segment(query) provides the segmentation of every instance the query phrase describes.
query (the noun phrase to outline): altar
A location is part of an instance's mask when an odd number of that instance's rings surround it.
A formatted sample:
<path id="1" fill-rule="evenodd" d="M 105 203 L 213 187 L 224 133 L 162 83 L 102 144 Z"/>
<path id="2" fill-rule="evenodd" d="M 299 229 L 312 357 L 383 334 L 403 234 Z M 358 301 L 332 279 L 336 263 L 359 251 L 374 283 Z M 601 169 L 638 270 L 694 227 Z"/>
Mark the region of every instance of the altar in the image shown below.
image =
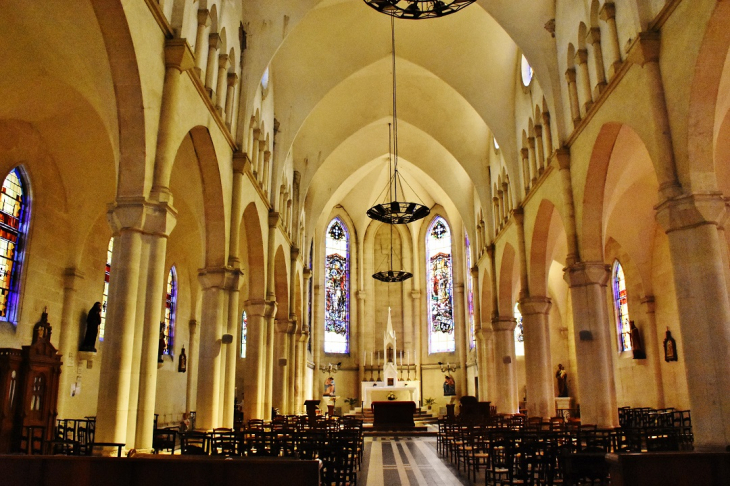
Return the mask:
<path id="1" fill-rule="evenodd" d="M 393 394 L 396 401 L 412 401 L 418 404 L 420 403 L 420 382 L 416 381 L 410 381 L 405 385 L 400 384 L 393 386 L 386 386 L 386 382 L 362 382 L 362 395 L 364 403 L 364 408 L 369 409 L 374 401 L 388 401 L 388 395 Z"/>

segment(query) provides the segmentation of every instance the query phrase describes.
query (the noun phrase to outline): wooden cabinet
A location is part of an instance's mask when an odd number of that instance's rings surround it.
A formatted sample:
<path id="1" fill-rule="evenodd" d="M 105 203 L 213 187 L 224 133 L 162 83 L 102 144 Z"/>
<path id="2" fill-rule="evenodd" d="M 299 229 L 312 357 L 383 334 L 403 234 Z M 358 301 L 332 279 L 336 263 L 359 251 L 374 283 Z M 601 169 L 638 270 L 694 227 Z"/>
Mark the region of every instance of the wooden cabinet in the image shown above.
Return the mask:
<path id="1" fill-rule="evenodd" d="M 40 322 L 35 325 L 31 345 L 23 346 L 21 350 L 4 348 L 0 350 L 0 429 L 0 453 L 15 452 L 26 452 L 30 447 L 34 437 L 41 442 L 51 439 L 57 414 L 57 404 L 59 381 L 61 369 L 61 358 L 56 349 L 50 342 L 52 328 L 47 321 L 47 315 L 44 311 Z"/>

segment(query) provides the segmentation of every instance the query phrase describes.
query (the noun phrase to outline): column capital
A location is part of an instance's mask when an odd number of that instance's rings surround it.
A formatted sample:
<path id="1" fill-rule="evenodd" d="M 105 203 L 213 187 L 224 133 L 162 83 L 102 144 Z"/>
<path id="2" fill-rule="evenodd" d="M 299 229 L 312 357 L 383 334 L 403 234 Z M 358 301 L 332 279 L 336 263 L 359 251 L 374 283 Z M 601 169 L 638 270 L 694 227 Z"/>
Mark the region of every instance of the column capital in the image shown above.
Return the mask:
<path id="1" fill-rule="evenodd" d="M 616 10 L 615 9 L 615 4 L 612 2 L 605 2 L 598 12 L 601 20 L 607 21 L 610 19 L 615 19 Z"/>
<path id="2" fill-rule="evenodd" d="M 537 137 L 541 137 L 542 135 L 542 125 L 538 124 L 534 125 L 535 136 Z"/>
<path id="3" fill-rule="evenodd" d="M 311 269 L 307 267 L 305 267 L 303 271 L 303 277 L 305 281 L 309 280 L 312 276 L 312 272 L 313 273 Z"/>
<path id="4" fill-rule="evenodd" d="M 570 149 L 566 148 L 560 148 L 555 150 L 553 158 L 559 170 L 569 170 L 571 163 L 571 158 Z"/>
<path id="5" fill-rule="evenodd" d="M 209 34 L 209 47 L 212 49 L 216 49 L 218 48 L 218 44 L 220 41 L 220 35 L 216 33 L 213 33 Z"/>
<path id="6" fill-rule="evenodd" d="M 148 202 L 146 205 L 147 216 L 146 216 L 143 229 L 145 233 L 166 238 L 170 235 L 176 224 L 177 212 L 167 201 L 162 201 L 158 202 Z"/>
<path id="7" fill-rule="evenodd" d="M 648 295 L 643 298 L 640 301 L 642 305 L 646 306 L 646 311 L 649 313 L 654 313 L 655 311 L 655 299 L 653 295 Z"/>
<path id="8" fill-rule="evenodd" d="M 514 332 L 516 325 L 516 321 L 514 317 L 494 316 L 491 321 L 493 331 L 509 331 Z"/>
<path id="9" fill-rule="evenodd" d="M 265 317 L 266 303 L 263 299 L 252 299 L 244 302 L 244 305 L 248 316 Z"/>
<path id="10" fill-rule="evenodd" d="M 194 319 L 190 319 L 192 320 L 189 320 L 189 334 L 191 342 L 193 340 L 192 339 L 195 335 L 197 331 L 198 323 L 198 321 Z"/>
<path id="11" fill-rule="evenodd" d="M 182 72 L 195 68 L 195 57 L 190 47 L 185 38 L 174 38 L 166 40 L 165 45 L 165 65 L 167 69 L 174 68 L 181 72 Z"/>
<path id="12" fill-rule="evenodd" d="M 611 272 L 611 266 L 602 262 L 577 262 L 565 268 L 564 269 L 564 277 L 570 288 L 592 285 L 596 285 L 605 286 L 609 279 Z"/>
<path id="13" fill-rule="evenodd" d="M 524 221 L 524 209 L 520 206 L 517 207 L 513 209 L 513 214 L 516 221 L 519 225 L 522 225 Z"/>
<path id="14" fill-rule="evenodd" d="M 521 154 L 523 159 L 528 159 L 529 157 L 529 149 L 527 148 L 522 148 L 520 151 Z"/>
<path id="15" fill-rule="evenodd" d="M 229 266 L 223 267 L 216 267 L 200 269 L 198 276 L 200 283 L 204 290 L 215 288 L 223 290 L 239 290 L 242 283 L 243 271 Z"/>
<path id="16" fill-rule="evenodd" d="M 246 152 L 238 151 L 233 152 L 233 169 L 234 173 L 242 174 L 246 172 L 251 170 L 251 160 Z"/>
<path id="17" fill-rule="evenodd" d="M 199 9 L 197 13 L 197 17 L 198 23 L 199 26 L 208 27 L 210 24 L 210 11 L 207 9 Z"/>
<path id="18" fill-rule="evenodd" d="M 660 32 L 640 32 L 628 50 L 627 61 L 642 67 L 647 63 L 658 62 L 660 53 Z"/>
<path id="19" fill-rule="evenodd" d="M 476 279 L 479 275 L 479 268 L 477 264 L 475 264 L 470 270 L 471 276 Z"/>
<path id="20" fill-rule="evenodd" d="M 688 194 L 666 200 L 655 207 L 657 221 L 666 233 L 679 230 L 690 229 L 701 225 L 712 224 L 722 227 L 727 217 L 726 204 L 722 194 L 718 193 L 694 194 Z"/>
<path id="21" fill-rule="evenodd" d="M 359 290 L 356 292 L 356 296 L 358 301 L 362 301 L 366 300 L 367 294 L 367 292 L 363 290 Z"/>
<path id="22" fill-rule="evenodd" d="M 411 297 L 411 298 L 415 300 L 420 298 L 421 294 L 421 290 L 417 289 L 412 289 L 410 293 Z"/>
<path id="23" fill-rule="evenodd" d="M 601 40 L 601 35 L 600 28 L 596 27 L 594 27 L 589 29 L 586 36 L 586 40 L 591 44 L 595 44 L 600 42 Z"/>
<path id="24" fill-rule="evenodd" d="M 576 72 L 574 68 L 570 68 L 566 70 L 565 75 L 566 81 L 569 83 L 575 83 L 576 81 Z"/>
<path id="25" fill-rule="evenodd" d="M 75 290 L 77 280 L 84 278 L 84 274 L 75 267 L 68 267 L 64 269 L 63 275 L 64 285 L 64 289 Z"/>
<path id="26" fill-rule="evenodd" d="M 552 302 L 550 298 L 546 297 L 534 297 L 526 297 L 519 300 L 520 311 L 523 316 L 542 314 L 545 315 L 549 312 Z"/>
<path id="27" fill-rule="evenodd" d="M 463 282 L 459 282 L 454 284 L 453 287 L 456 292 L 459 293 L 463 294 L 465 286 Z"/>
<path id="28" fill-rule="evenodd" d="M 265 301 L 266 306 L 265 307 L 264 316 L 269 318 L 275 316 L 278 306 L 276 300 L 270 299 Z"/>
<path id="29" fill-rule="evenodd" d="M 268 220 L 269 228 L 276 228 L 279 222 L 280 217 L 280 213 L 275 211 L 270 211 L 268 215 Z"/>
<path id="30" fill-rule="evenodd" d="M 529 147 L 534 149 L 535 147 L 535 137 L 528 137 L 527 139 Z"/>
<path id="31" fill-rule="evenodd" d="M 548 125 L 550 124 L 550 114 L 548 111 L 544 111 L 543 113 L 542 111 L 542 116 L 543 124 Z"/>
<path id="32" fill-rule="evenodd" d="M 226 53 L 221 53 L 223 54 L 219 54 L 219 62 L 218 69 L 226 69 L 226 64 L 228 63 L 229 55 Z"/>
<path id="33" fill-rule="evenodd" d="M 587 62 L 588 52 L 587 54 L 587 49 L 583 48 L 584 49 L 577 49 L 575 55 L 575 62 L 578 64 L 584 64 Z"/>
<path id="34" fill-rule="evenodd" d="M 290 250 L 290 258 L 292 261 L 297 259 L 298 258 L 300 253 L 300 249 L 298 247 L 294 246 L 292 246 Z"/>
<path id="35" fill-rule="evenodd" d="M 227 76 L 227 85 L 230 87 L 234 87 L 238 80 L 238 75 L 235 73 L 228 73 Z"/>

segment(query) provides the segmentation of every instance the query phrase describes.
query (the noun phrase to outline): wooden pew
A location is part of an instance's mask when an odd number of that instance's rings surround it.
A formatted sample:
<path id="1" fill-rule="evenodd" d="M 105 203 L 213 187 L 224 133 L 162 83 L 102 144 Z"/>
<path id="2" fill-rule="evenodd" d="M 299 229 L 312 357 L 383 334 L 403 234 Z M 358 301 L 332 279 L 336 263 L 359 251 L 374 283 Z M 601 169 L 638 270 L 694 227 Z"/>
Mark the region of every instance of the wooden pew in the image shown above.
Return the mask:
<path id="1" fill-rule="evenodd" d="M 81 457 L 57 456 L 22 456 L 0 455 L 0 485 L 47 486 L 158 486 L 162 484 L 173 484 L 177 486 L 207 486 L 211 484 L 249 484 L 279 486 L 319 486 L 319 464 L 318 460 L 300 460 L 281 458 L 258 458 L 222 459 L 206 457 L 178 456 L 164 456 L 137 458 Z"/>

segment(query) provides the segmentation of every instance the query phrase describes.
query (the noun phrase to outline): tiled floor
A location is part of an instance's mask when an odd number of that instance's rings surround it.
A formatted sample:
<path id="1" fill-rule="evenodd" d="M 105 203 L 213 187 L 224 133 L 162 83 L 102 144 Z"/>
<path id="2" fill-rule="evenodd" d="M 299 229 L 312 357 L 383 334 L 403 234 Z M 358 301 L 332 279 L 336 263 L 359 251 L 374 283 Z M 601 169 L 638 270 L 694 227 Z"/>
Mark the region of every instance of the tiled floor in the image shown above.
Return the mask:
<path id="1" fill-rule="evenodd" d="M 367 437 L 365 441 L 365 448 L 362 466 L 358 476 L 358 484 L 364 486 L 388 486 L 405 485 L 420 486 L 451 485 L 468 485 L 472 484 L 449 463 L 445 461 L 436 453 L 436 437 Z"/>

